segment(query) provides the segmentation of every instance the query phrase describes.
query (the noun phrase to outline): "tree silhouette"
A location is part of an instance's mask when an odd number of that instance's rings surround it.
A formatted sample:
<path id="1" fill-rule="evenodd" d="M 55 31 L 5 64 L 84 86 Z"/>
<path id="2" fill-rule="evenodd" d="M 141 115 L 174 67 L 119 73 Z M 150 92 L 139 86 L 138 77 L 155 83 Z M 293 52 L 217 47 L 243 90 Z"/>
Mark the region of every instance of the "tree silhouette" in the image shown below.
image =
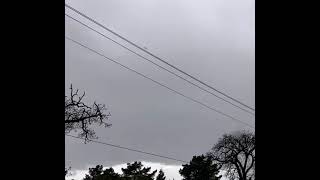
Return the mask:
<path id="1" fill-rule="evenodd" d="M 102 165 L 97 165 L 97 166 L 93 168 L 89 168 L 89 174 L 86 174 L 83 180 L 154 180 L 155 173 L 158 171 L 156 170 L 150 173 L 151 167 L 146 167 L 148 168 L 143 167 L 142 163 L 140 162 L 135 162 L 131 164 L 127 162 L 127 167 L 122 169 L 123 174 L 121 175 L 115 172 L 113 168 L 108 168 L 104 170 Z"/>
<path id="2" fill-rule="evenodd" d="M 117 173 L 115 173 L 113 168 L 111 167 L 112 168 L 108 168 L 104 170 L 102 176 L 104 178 L 98 179 L 101 180 L 116 180 L 120 179 L 120 175 Z"/>
<path id="3" fill-rule="evenodd" d="M 218 180 L 222 177 L 220 176 L 218 176 L 219 170 L 219 166 L 218 168 L 217 164 L 213 164 L 211 158 L 210 158 L 203 155 L 199 156 L 193 156 L 193 157 L 189 164 L 181 165 L 184 167 L 178 171 L 183 177 L 183 180 Z"/>
<path id="4" fill-rule="evenodd" d="M 120 180 L 120 175 L 116 173 L 115 173 L 113 168 L 108 168 L 104 170 L 102 165 L 97 165 L 97 166 L 93 168 L 89 168 L 89 174 L 86 174 L 84 179 L 82 180 Z"/>
<path id="5" fill-rule="evenodd" d="M 89 176 L 87 173 L 84 179 L 82 180 L 95 180 L 101 175 L 102 175 L 103 170 L 103 166 L 101 165 L 97 165 L 97 166 L 93 168 L 89 168 Z"/>
<path id="6" fill-rule="evenodd" d="M 67 168 L 65 168 L 65 177 L 69 175 L 71 175 L 71 173 L 69 172 L 71 169 L 71 167 Z"/>
<path id="7" fill-rule="evenodd" d="M 243 131 L 241 132 L 237 132 L 233 134 L 226 134 L 221 137 L 218 142 L 207 155 L 210 157 L 220 165 L 221 165 L 224 170 L 226 170 L 226 174 L 230 179 L 249 180 L 255 179 L 255 136 L 252 132 Z"/>
<path id="8" fill-rule="evenodd" d="M 68 174 L 68 170 L 69 172 L 70 168 L 65 168 L 65 176 L 69 175 Z"/>
<path id="9" fill-rule="evenodd" d="M 71 84 L 70 91 L 70 96 L 65 96 L 65 134 L 69 133 L 74 130 L 76 131 L 80 129 L 78 136 L 84 138 L 86 142 L 91 139 L 97 138 L 93 129 L 92 130 L 89 126 L 93 124 L 105 125 L 106 128 L 112 125 L 105 122 L 110 117 L 110 113 L 106 115 L 104 112 L 106 109 L 104 104 L 97 104 L 95 101 L 92 106 L 86 105 L 83 101 L 84 95 L 85 97 L 85 92 L 81 95 L 78 94 L 79 90 L 74 91 Z"/>
<path id="10" fill-rule="evenodd" d="M 156 180 L 165 180 L 166 178 L 163 171 L 162 170 L 161 168 L 158 175 L 156 178 Z"/>
<path id="11" fill-rule="evenodd" d="M 127 168 L 122 168 L 123 175 L 122 175 L 125 179 L 139 180 L 153 180 L 154 177 L 157 170 L 154 171 L 150 173 L 149 172 L 151 169 L 151 167 L 146 167 L 148 168 L 143 167 L 142 163 L 137 161 L 131 164 L 129 163 L 127 163 Z"/>

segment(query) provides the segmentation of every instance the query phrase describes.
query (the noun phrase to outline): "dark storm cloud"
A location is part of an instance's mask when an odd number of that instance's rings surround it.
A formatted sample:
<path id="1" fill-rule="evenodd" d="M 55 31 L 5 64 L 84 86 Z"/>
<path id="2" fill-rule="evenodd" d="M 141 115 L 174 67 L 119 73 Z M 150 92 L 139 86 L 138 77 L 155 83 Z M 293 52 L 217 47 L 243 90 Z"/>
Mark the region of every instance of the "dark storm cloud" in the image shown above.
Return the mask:
<path id="1" fill-rule="evenodd" d="M 95 1 L 73 0 L 66 2 L 126 37 L 151 51 L 191 74 L 250 105 L 254 106 L 255 93 L 254 88 L 255 84 L 254 80 L 254 0 L 243 1 L 231 0 L 203 0 L 199 1 L 183 0 L 165 0 L 159 1 L 153 0 L 137 1 L 123 0 Z M 78 88 L 86 91 L 88 102 L 95 101 L 106 104 L 112 115 L 111 119 L 112 128 L 97 128 L 97 133 L 99 140 L 174 157 L 178 159 L 190 160 L 192 156 L 208 151 L 211 147 L 223 133 L 241 129 L 249 129 L 244 125 L 233 121 L 169 91 L 118 66 L 67 40 L 66 41 L 66 81 L 66 88 L 71 83 Z M 133 68 L 170 87 L 240 119 L 254 126 L 254 117 L 239 110 L 157 68 L 71 20 L 66 17 L 66 35 L 83 43 L 124 64 Z M 66 163 L 76 169 L 98 164 L 111 165 L 138 160 L 171 164 L 180 164 L 176 162 L 95 144 L 84 144 L 80 141 L 66 138 Z M 87 23 L 84 19 L 80 18 L 70 11 L 65 11 L 69 14 L 74 16 Z M 99 27 L 94 26 L 97 30 L 102 31 Z"/>

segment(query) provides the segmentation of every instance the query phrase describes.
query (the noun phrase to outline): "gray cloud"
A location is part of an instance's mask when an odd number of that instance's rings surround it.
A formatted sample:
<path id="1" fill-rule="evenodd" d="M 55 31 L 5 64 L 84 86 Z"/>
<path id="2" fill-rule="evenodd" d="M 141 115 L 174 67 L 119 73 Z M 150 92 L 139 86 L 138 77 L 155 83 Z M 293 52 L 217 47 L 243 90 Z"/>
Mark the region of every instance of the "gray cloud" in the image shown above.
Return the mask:
<path id="1" fill-rule="evenodd" d="M 69 0 L 65 2 L 78 9 L 130 39 L 191 74 L 254 107 L 255 96 L 254 21 L 254 1 L 220 0 L 211 1 L 207 0 L 196 1 L 186 0 L 174 1 L 164 0 L 160 1 L 152 0 L 128 1 L 123 0 L 97 1 Z M 108 128 L 97 127 L 97 133 L 99 140 L 165 155 L 189 161 L 193 155 L 207 152 L 222 134 L 236 130 L 248 128 L 244 126 L 194 103 L 128 71 L 66 40 L 66 53 L 65 57 L 66 65 L 66 87 L 71 84 L 87 93 L 86 101 L 91 102 L 96 101 L 107 105 L 112 115 L 111 119 L 112 127 Z M 156 80 L 220 110 L 231 114 L 248 123 L 253 124 L 255 118 L 239 110 L 157 68 L 78 24 L 66 17 L 66 35 L 102 52 L 106 55 L 151 77 Z M 89 164 L 96 164 L 113 165 L 138 160 L 176 164 L 180 163 L 95 144 L 83 144 L 83 142 L 66 137 L 66 164 L 79 169 L 83 169 Z M 79 18 L 69 11 L 65 11 L 73 16 Z M 97 30 L 103 30 L 94 25 Z"/>

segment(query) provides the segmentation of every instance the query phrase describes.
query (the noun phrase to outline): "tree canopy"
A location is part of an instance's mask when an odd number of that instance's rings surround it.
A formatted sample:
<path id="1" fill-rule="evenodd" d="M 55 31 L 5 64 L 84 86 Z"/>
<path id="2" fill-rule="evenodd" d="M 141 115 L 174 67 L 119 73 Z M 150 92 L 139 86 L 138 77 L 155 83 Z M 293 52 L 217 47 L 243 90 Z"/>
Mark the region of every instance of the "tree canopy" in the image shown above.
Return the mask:
<path id="1" fill-rule="evenodd" d="M 127 163 L 127 168 L 122 168 L 123 175 L 121 175 L 125 178 L 131 178 L 134 180 L 153 180 L 154 177 L 157 171 L 157 170 L 150 172 L 151 168 L 152 167 L 143 167 L 142 163 L 137 161 L 133 163 Z"/>
<path id="2" fill-rule="evenodd" d="M 163 171 L 162 170 L 161 168 L 158 175 L 156 178 L 156 180 L 165 180 L 166 178 Z"/>
<path id="3" fill-rule="evenodd" d="M 183 180 L 218 180 L 222 177 L 220 176 L 218 176 L 219 170 L 218 166 L 212 162 L 211 158 L 209 158 L 203 155 L 199 156 L 193 156 L 193 157 L 189 164 L 181 165 L 184 167 L 178 171 L 183 177 Z"/>
<path id="4" fill-rule="evenodd" d="M 157 171 L 157 170 L 150 172 L 151 171 L 151 167 L 144 167 L 141 162 L 136 162 L 132 163 L 127 163 L 127 167 L 121 169 L 123 173 L 121 174 L 116 173 L 112 167 L 110 168 L 106 168 L 104 171 L 102 165 L 97 165 L 97 166 L 93 168 L 89 168 L 89 170 L 88 174 L 86 174 L 84 179 L 82 180 L 154 180 L 154 177 Z M 163 171 L 161 177 L 165 177 Z"/>
<path id="5" fill-rule="evenodd" d="M 93 168 L 89 168 L 89 174 L 86 174 L 84 179 L 82 180 L 120 180 L 120 175 L 116 173 L 115 173 L 113 168 L 108 168 L 104 170 L 102 165 L 97 165 L 97 166 Z"/>
<path id="6" fill-rule="evenodd" d="M 255 134 L 250 132 L 244 131 L 240 131 L 242 132 L 238 132 L 231 134 L 226 134 L 216 143 L 212 149 L 207 155 L 215 161 L 220 165 L 221 165 L 224 170 L 226 170 L 226 175 L 231 179 L 248 180 L 255 179 Z"/>

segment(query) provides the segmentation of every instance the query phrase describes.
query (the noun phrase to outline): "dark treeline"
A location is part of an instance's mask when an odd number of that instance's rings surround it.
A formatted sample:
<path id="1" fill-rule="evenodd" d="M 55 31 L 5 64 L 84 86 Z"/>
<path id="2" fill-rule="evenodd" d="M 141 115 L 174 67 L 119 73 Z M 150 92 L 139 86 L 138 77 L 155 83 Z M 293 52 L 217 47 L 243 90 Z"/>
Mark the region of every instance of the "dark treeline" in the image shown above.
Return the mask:
<path id="1" fill-rule="evenodd" d="M 204 155 L 194 156 L 188 164 L 184 164 L 179 171 L 184 180 L 218 180 L 222 177 L 219 172 L 223 171 L 225 176 L 232 180 L 255 180 L 255 136 L 252 132 L 243 131 L 230 134 L 223 135 L 210 151 Z M 157 170 L 151 171 L 151 167 L 144 167 L 141 162 L 136 162 L 132 163 L 127 163 L 127 167 L 122 169 L 122 174 L 116 173 L 113 168 L 108 168 L 104 169 L 102 165 L 97 165 L 96 167 L 90 168 L 83 180 L 166 180 L 164 172 L 160 169 L 158 174 L 156 177 Z M 69 172 L 66 169 L 66 174 Z"/>
<path id="2" fill-rule="evenodd" d="M 87 174 L 83 180 L 154 180 L 157 172 L 157 170 L 151 171 L 151 167 L 144 167 L 141 162 L 136 162 L 132 163 L 127 163 L 127 167 L 126 168 L 122 168 L 122 174 L 120 174 L 116 173 L 112 167 L 111 168 L 107 168 L 103 170 L 103 166 L 101 165 L 97 165 L 97 166 L 93 168 L 89 168 L 89 173 Z M 165 179 L 165 177 L 162 177 L 164 174 L 161 169 L 160 172 L 156 179 Z"/>
<path id="3" fill-rule="evenodd" d="M 194 156 L 188 164 L 184 164 L 179 171 L 184 180 L 218 180 L 222 177 L 219 172 L 224 172 L 223 174 L 231 180 L 255 180 L 255 134 L 248 131 L 240 131 L 229 134 L 224 134 L 212 148 L 209 152 L 204 155 Z M 108 128 L 111 124 L 107 123 L 108 117 L 111 115 L 105 113 L 106 109 L 104 104 L 98 104 L 94 102 L 91 106 L 84 103 L 83 100 L 85 94 L 79 95 L 78 90 L 74 90 L 71 85 L 69 96 L 65 96 L 65 135 L 73 131 L 80 130 L 77 136 L 84 138 L 85 142 L 96 138 L 94 130 L 90 128 L 90 125 L 95 124 L 104 125 Z M 90 168 L 83 180 L 165 180 L 166 178 L 164 173 L 160 168 L 158 175 L 156 176 L 158 170 L 152 171 L 150 167 L 144 167 L 141 162 L 136 162 L 132 163 L 127 163 L 127 167 L 122 169 L 122 174 L 116 173 L 113 168 L 104 169 L 102 165 L 97 165 L 96 167 Z M 65 168 L 65 176 L 69 175 L 70 168 Z"/>

